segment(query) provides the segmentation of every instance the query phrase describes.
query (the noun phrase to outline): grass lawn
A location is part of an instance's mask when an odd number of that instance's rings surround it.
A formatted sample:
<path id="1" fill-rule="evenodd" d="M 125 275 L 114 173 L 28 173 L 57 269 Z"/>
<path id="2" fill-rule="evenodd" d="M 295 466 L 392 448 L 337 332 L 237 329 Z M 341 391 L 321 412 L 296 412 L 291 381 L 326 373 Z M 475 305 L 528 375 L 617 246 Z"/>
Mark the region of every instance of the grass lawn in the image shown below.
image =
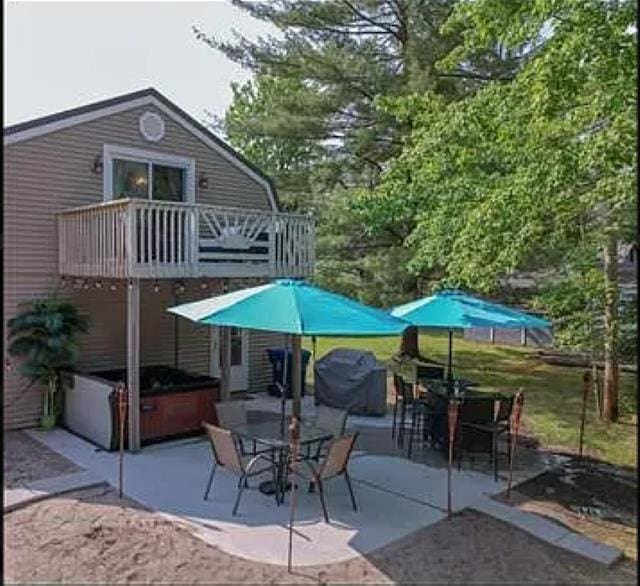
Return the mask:
<path id="1" fill-rule="evenodd" d="M 520 388 L 524 390 L 525 402 L 523 416 L 523 426 L 525 433 L 537 439 L 542 446 L 577 452 L 582 398 L 582 380 L 584 369 L 553 366 L 540 362 L 531 349 L 517 347 L 495 346 L 468 341 L 459 336 L 454 341 L 453 369 L 457 376 L 477 381 L 481 386 L 481 390 L 515 392 Z M 605 424 L 598 420 L 593 394 L 589 398 L 584 444 L 586 454 L 614 464 L 637 467 L 637 423 L 636 374 L 621 373 L 620 401 L 621 417 L 617 424 Z M 350 347 L 373 351 L 380 361 L 387 362 L 399 346 L 399 338 L 318 338 L 317 345 L 318 358 L 335 347 Z M 420 351 L 425 356 L 446 364 L 448 340 L 446 334 L 420 333 Z M 311 349 L 310 340 L 305 340 L 305 347 Z"/>

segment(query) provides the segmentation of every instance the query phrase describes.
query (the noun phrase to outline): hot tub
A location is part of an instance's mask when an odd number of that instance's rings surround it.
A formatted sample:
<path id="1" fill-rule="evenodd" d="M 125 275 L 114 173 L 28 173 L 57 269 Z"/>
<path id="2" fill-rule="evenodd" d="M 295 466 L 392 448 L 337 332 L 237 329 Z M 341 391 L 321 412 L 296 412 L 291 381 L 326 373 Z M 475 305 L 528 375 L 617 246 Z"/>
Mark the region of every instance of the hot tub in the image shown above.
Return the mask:
<path id="1" fill-rule="evenodd" d="M 156 441 L 201 433 L 201 421 L 217 423 L 214 404 L 220 397 L 219 380 L 207 376 L 192 374 L 182 370 L 161 365 L 140 367 L 140 435 L 142 445 Z M 126 381 L 126 368 L 75 375 L 75 386 L 67 392 L 65 399 L 65 425 L 72 431 L 109 450 L 117 449 L 117 414 L 115 394 L 115 385 L 121 381 Z"/>

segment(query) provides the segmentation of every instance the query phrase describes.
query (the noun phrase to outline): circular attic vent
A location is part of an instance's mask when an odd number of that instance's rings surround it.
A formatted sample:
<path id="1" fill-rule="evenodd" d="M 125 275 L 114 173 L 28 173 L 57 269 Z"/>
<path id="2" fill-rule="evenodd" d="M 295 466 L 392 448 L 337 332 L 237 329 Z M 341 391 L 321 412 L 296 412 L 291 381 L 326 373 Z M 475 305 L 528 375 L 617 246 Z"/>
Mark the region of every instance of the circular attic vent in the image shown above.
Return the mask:
<path id="1" fill-rule="evenodd" d="M 139 123 L 140 132 L 146 140 L 153 142 L 159 142 L 163 137 L 165 128 L 164 121 L 161 116 L 156 113 L 148 111 L 140 116 Z"/>

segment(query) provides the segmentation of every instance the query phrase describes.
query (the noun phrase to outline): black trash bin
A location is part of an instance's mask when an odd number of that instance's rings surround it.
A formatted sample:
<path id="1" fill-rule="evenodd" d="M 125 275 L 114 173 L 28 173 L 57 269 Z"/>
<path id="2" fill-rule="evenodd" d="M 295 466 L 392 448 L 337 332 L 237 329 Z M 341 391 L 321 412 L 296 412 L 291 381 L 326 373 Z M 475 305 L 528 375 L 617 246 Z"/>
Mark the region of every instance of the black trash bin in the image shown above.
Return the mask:
<path id="1" fill-rule="evenodd" d="M 280 397 L 281 395 L 276 383 L 282 383 L 283 379 L 284 362 L 285 352 L 287 352 L 287 371 L 286 375 L 287 387 L 287 398 L 292 399 L 292 375 L 291 371 L 292 357 L 292 352 L 283 348 L 271 348 L 267 350 L 268 356 L 272 366 L 272 382 L 268 388 L 269 395 Z M 305 396 L 306 388 L 306 373 L 307 367 L 311 354 L 309 351 L 302 349 L 302 367 L 301 396 Z"/>

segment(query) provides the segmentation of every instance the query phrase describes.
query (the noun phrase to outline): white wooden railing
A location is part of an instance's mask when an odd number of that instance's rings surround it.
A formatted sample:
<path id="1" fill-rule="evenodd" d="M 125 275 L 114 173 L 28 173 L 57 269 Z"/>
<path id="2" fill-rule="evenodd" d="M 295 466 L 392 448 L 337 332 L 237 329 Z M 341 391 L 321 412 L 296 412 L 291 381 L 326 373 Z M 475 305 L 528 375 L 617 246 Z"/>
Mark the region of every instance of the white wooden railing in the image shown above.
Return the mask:
<path id="1" fill-rule="evenodd" d="M 314 223 L 308 216 L 218 206 L 185 204 L 139 200 L 118 200 L 61 212 L 58 216 L 60 273 L 65 275 L 125 278 L 220 277 L 305 277 L 312 274 L 314 266 Z"/>

